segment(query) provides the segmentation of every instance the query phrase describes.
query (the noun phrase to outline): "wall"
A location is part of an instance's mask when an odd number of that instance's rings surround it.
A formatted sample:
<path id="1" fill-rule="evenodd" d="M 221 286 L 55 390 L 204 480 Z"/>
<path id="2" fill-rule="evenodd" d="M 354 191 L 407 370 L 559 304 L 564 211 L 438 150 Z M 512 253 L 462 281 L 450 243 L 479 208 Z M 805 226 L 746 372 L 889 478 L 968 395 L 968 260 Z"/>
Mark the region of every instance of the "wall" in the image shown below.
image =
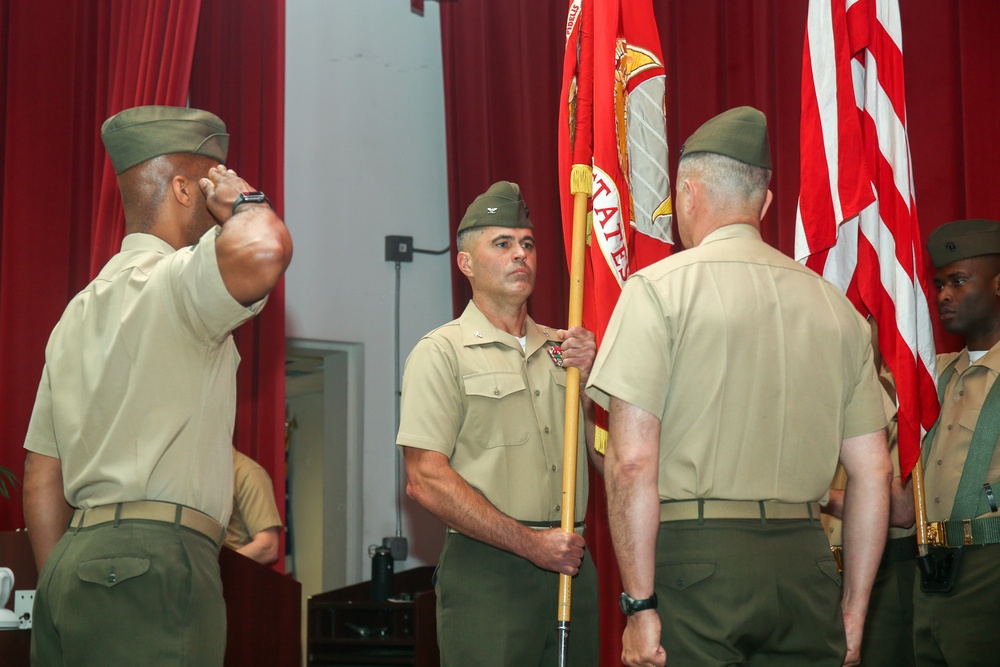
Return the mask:
<path id="1" fill-rule="evenodd" d="M 438 3 L 427 2 L 424 18 L 411 13 L 408 0 L 287 0 L 285 217 L 295 244 L 294 258 L 285 279 L 288 338 L 357 343 L 364 345 L 362 492 L 362 544 L 347 547 L 364 549 L 395 533 L 394 467 L 395 391 L 393 351 L 395 264 L 384 260 L 385 235 L 413 235 L 416 248 L 440 250 L 449 244 L 448 234 L 443 93 Z M 401 268 L 400 338 L 402 359 L 423 333 L 450 319 L 450 255 L 417 255 Z M 397 571 L 435 562 L 443 534 L 442 526 L 404 498 L 404 531 L 412 556 L 396 565 Z"/>

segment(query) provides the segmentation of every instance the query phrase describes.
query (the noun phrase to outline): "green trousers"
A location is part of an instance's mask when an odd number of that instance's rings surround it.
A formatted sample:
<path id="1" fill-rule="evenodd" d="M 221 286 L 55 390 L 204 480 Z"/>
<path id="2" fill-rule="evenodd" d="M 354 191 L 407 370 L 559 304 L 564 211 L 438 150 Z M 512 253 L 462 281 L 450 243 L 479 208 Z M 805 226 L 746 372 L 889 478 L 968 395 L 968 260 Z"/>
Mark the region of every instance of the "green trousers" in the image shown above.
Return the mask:
<path id="1" fill-rule="evenodd" d="M 31 652 L 32 667 L 65 666 L 92 667 L 222 666 L 225 651 L 226 617 L 218 561 L 218 547 L 202 534 L 168 524 L 135 520 L 67 531 L 57 544 L 41 571 L 34 601 Z"/>
<path id="2" fill-rule="evenodd" d="M 437 597 L 437 628 L 442 667 L 550 667 L 558 664 L 557 610 L 559 587 L 559 574 L 540 569 L 523 558 L 459 534 L 448 533 L 435 575 L 435 589 Z M 597 577 L 593 562 L 586 552 L 579 574 L 573 579 L 568 662 L 573 667 L 597 667 L 599 640 L 597 609 Z"/>
<path id="3" fill-rule="evenodd" d="M 840 576 L 819 520 L 718 520 L 661 522 L 657 542 L 655 586 L 668 665 L 707 667 L 749 666 L 754 667 L 841 667 L 847 650 L 840 601 Z"/>
<path id="4" fill-rule="evenodd" d="M 865 623 L 862 648 L 861 663 L 862 667 L 911 667 L 915 666 L 913 634 L 913 588 L 917 562 L 912 559 L 882 565 L 877 574 L 873 587 Z"/>
<path id="5" fill-rule="evenodd" d="M 965 547 L 955 591 L 951 596 L 925 594 L 920 589 L 918 572 L 913 592 L 914 612 L 914 636 L 916 663 L 919 667 L 994 667 L 1000 663 L 1000 651 L 997 640 L 996 620 L 997 601 L 1000 596 L 1000 545 Z"/>

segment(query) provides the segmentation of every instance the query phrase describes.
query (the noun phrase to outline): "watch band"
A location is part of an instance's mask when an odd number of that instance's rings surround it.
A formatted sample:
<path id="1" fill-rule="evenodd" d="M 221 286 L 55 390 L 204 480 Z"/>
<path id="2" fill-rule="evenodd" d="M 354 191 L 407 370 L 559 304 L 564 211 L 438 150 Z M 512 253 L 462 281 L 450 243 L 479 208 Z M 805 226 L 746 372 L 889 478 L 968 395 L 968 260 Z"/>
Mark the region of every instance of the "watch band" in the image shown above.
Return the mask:
<path id="1" fill-rule="evenodd" d="M 621 610 L 626 616 L 630 616 L 640 611 L 648 610 L 657 608 L 657 597 L 655 593 L 648 598 L 637 600 L 633 598 L 626 593 L 622 591 L 619 600 Z"/>
<path id="2" fill-rule="evenodd" d="M 236 213 L 238 207 L 244 204 L 263 204 L 265 203 L 273 209 L 273 205 L 263 192 L 257 191 L 251 191 L 249 192 L 241 192 L 239 196 L 236 199 L 232 207 L 232 214 Z"/>

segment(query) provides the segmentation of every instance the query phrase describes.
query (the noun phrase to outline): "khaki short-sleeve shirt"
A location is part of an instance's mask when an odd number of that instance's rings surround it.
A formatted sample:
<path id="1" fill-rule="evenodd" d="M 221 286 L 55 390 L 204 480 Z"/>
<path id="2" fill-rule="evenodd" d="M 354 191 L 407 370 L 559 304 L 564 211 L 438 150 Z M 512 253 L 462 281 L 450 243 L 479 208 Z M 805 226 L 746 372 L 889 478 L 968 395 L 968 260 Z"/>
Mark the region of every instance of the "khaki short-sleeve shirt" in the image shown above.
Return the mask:
<path id="1" fill-rule="evenodd" d="M 517 338 L 497 330 L 471 301 L 461 317 L 429 333 L 416 345 L 407 360 L 403 376 L 400 424 L 396 445 L 436 451 L 448 457 L 451 467 L 500 511 L 520 521 L 560 521 L 561 507 L 566 369 L 556 364 L 548 351 L 559 344 L 554 329 L 538 325 L 528 317 L 526 348 L 523 352 Z M 587 502 L 587 456 L 582 419 L 579 415 L 575 519 L 583 521 Z"/>
<path id="2" fill-rule="evenodd" d="M 938 355 L 938 373 L 941 374 L 956 357 L 955 372 L 946 388 L 937 429 L 925 461 L 924 486 L 928 521 L 941 521 L 950 519 L 956 495 L 976 425 L 987 395 L 1000 372 L 1000 343 L 974 364 L 970 364 L 968 348 L 960 352 Z M 995 448 L 985 482 L 996 484 L 1000 478 L 1000 448 Z"/>
<path id="3" fill-rule="evenodd" d="M 61 460 L 65 498 L 70 505 L 83 509 L 125 501 L 154 500 L 180 503 L 202 511 L 226 525 L 232 505 L 232 436 L 235 416 L 237 353 L 230 331 L 262 309 L 264 300 L 245 309 L 225 289 L 216 259 L 215 240 L 222 228 L 208 230 L 196 245 L 178 250 L 153 235 L 136 233 L 125 236 L 121 251 L 105 265 L 97 277 L 69 303 L 46 345 L 46 359 L 25 443 L 25 449 Z"/>
<path id="4" fill-rule="evenodd" d="M 718 499 L 792 502 L 826 501 L 843 439 L 880 430 L 887 422 L 872 356 L 869 326 L 844 296 L 822 278 L 764 243 L 755 227 L 738 223 L 714 231 L 697 247 L 669 257 L 629 277 L 615 309 L 589 379 L 588 394 L 606 408 L 612 395 L 660 418 L 659 489 L 661 500 Z"/>
<path id="5" fill-rule="evenodd" d="M 236 550 L 251 542 L 254 535 L 270 528 L 281 527 L 282 523 L 275 499 L 272 481 L 264 468 L 251 458 L 233 449 L 234 482 L 232 515 L 228 525 L 224 545 Z"/>

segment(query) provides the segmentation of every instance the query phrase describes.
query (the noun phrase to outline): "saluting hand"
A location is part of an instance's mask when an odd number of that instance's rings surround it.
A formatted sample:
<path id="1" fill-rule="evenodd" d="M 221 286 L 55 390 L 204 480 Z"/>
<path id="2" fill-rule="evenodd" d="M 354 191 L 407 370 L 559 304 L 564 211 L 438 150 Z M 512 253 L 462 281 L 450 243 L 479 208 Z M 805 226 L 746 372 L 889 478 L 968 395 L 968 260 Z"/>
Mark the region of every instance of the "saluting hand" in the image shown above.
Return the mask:
<path id="1" fill-rule="evenodd" d="M 588 378 L 596 356 L 596 338 L 592 332 L 579 325 L 566 330 L 558 330 L 556 334 L 561 341 L 562 357 L 564 366 L 576 367 L 580 369 L 581 384 L 585 384 Z"/>
<path id="2" fill-rule="evenodd" d="M 235 171 L 228 169 L 223 165 L 219 165 L 210 169 L 207 178 L 199 179 L 199 186 L 206 197 L 208 209 L 220 224 L 225 223 L 232 215 L 232 207 L 239 195 L 244 192 L 249 192 L 255 190 L 245 180 L 237 175 Z"/>

